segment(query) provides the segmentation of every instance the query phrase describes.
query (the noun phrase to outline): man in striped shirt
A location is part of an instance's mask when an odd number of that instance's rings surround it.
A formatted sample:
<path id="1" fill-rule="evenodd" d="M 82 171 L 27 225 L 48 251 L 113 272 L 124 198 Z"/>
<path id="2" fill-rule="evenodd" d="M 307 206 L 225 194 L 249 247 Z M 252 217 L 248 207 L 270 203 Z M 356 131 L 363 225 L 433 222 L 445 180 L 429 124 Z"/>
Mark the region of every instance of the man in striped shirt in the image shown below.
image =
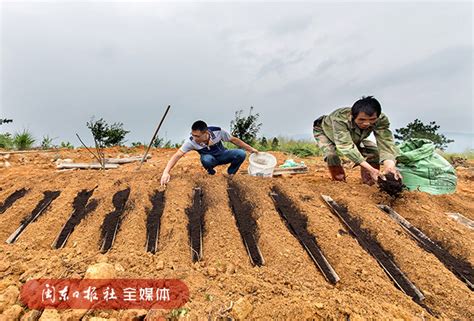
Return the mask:
<path id="1" fill-rule="evenodd" d="M 246 157 L 245 150 L 251 153 L 257 153 L 258 151 L 238 138 L 230 135 L 227 131 L 223 130 L 219 127 L 209 126 L 202 120 L 198 120 L 192 126 L 191 131 L 191 135 L 174 155 L 170 159 L 161 177 L 161 185 L 165 185 L 171 180 L 170 171 L 184 154 L 193 150 L 197 151 L 200 155 L 201 163 L 210 175 L 216 174 L 214 167 L 219 165 L 230 164 L 227 170 L 228 175 L 234 175 L 238 170 Z M 242 149 L 227 150 L 224 146 L 222 142 L 231 142 Z"/>

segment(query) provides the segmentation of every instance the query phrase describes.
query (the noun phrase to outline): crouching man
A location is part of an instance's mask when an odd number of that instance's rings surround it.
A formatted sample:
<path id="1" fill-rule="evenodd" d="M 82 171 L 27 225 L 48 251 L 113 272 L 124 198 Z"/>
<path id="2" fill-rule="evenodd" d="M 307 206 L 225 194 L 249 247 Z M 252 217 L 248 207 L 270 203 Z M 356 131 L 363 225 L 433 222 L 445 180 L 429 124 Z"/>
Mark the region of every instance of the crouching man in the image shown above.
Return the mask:
<path id="1" fill-rule="evenodd" d="M 161 185 L 166 185 L 170 180 L 170 172 L 181 157 L 189 151 L 196 150 L 200 155 L 201 164 L 211 176 L 216 173 L 214 167 L 219 165 L 230 164 L 227 170 L 228 175 L 234 175 L 238 170 L 246 157 L 246 152 L 240 149 L 228 150 L 223 146 L 222 142 L 231 142 L 237 146 L 242 148 L 251 153 L 257 153 L 258 151 L 238 138 L 232 136 L 227 132 L 218 127 L 208 127 L 204 121 L 198 120 L 192 126 L 191 136 L 171 158 L 163 172 L 161 179 Z"/>
<path id="2" fill-rule="evenodd" d="M 330 173 L 333 180 L 340 181 L 345 181 L 346 176 L 337 152 L 348 158 L 361 168 L 361 177 L 364 184 L 372 185 L 377 181 L 378 177 L 388 173 L 393 173 L 396 179 L 402 178 L 395 166 L 396 162 L 395 158 L 398 152 L 394 142 L 393 135 L 389 128 L 389 121 L 386 115 L 381 112 L 381 104 L 374 98 L 370 96 L 356 101 L 352 107 L 337 109 L 328 115 L 322 116 L 315 120 L 313 124 L 313 134 L 318 146 L 322 151 Z M 371 133 L 375 135 L 376 143 L 366 139 Z M 384 171 L 380 173 L 380 164 L 384 164 Z"/>

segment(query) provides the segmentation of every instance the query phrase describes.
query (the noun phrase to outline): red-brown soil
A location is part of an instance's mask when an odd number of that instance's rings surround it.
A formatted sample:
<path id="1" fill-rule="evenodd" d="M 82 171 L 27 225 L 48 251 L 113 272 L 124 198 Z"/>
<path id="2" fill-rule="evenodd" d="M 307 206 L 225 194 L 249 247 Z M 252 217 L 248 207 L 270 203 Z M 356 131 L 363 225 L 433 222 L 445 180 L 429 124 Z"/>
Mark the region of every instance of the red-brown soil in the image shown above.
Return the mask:
<path id="1" fill-rule="evenodd" d="M 159 236 L 155 255 L 146 251 L 147 214 L 152 206 L 150 198 L 159 187 L 161 173 L 174 150 L 152 150 L 152 157 L 138 172 L 136 163 L 122 165 L 117 169 L 104 171 L 90 170 L 57 171 L 54 159 L 70 158 L 77 162 L 93 162 L 87 151 L 80 149 L 45 153 L 11 154 L 8 160 L 12 167 L 0 169 L 0 203 L 17 190 L 25 187 L 30 191 L 0 215 L 0 314 L 10 308 L 12 303 L 2 304 L 2 294 L 13 286 L 19 289 L 28 280 L 34 278 L 83 278 L 89 265 L 106 261 L 114 266 L 119 278 L 178 278 L 186 283 L 190 291 L 190 301 L 183 307 L 188 310 L 184 318 L 201 319 L 235 316 L 237 312 L 227 308 L 239 300 L 247 307 L 246 319 L 389 319 L 420 320 L 436 318 L 466 320 L 474 320 L 474 293 L 431 254 L 419 247 L 398 224 L 375 206 L 381 203 L 387 204 L 455 256 L 474 265 L 474 231 L 451 219 L 446 213 L 458 212 L 474 220 L 474 163 L 458 168 L 458 186 L 455 194 L 435 196 L 420 192 L 405 192 L 395 200 L 374 186 L 361 185 L 358 168 L 347 170 L 347 183 L 331 181 L 321 157 L 302 158 L 309 168 L 306 174 L 265 179 L 239 174 L 232 179 L 242 188 L 244 198 L 252 204 L 258 231 L 258 243 L 266 264 L 260 267 L 251 264 L 230 208 L 224 166 L 219 166 L 215 176 L 210 176 L 201 168 L 197 153 L 191 153 L 182 159 L 172 172 L 172 178 L 164 193 L 166 202 L 161 219 Z M 350 212 L 382 247 L 392 255 L 395 262 L 406 275 L 424 293 L 426 306 L 438 314 L 434 317 L 396 287 L 371 255 L 365 251 L 321 199 L 320 194 L 329 195 L 337 202 L 346 206 Z M 286 227 L 269 194 L 274 185 L 289 196 L 301 213 L 308 217 L 307 228 L 316 238 L 318 245 L 341 279 L 335 286 L 328 283 L 298 241 Z M 193 187 L 202 186 L 207 205 L 204 220 L 203 259 L 193 264 L 189 244 L 186 209 L 192 204 Z M 62 249 L 52 249 L 52 244 L 71 214 L 73 200 L 82 189 L 92 190 L 97 186 L 91 198 L 98 200 L 98 206 L 77 225 Z M 111 250 L 104 254 L 100 254 L 101 226 L 107 214 L 114 211 L 113 194 L 130 187 L 130 193 L 120 227 Z M 6 244 L 5 240 L 16 230 L 24 217 L 30 214 L 48 190 L 62 192 L 45 213 L 29 225 L 14 244 Z M 62 320 L 89 319 L 93 317 L 121 320 L 131 319 L 129 312 L 108 311 L 90 311 L 78 317 L 70 311 L 58 311 Z M 105 154 L 110 157 L 142 154 L 144 149 L 110 148 Z M 275 152 L 280 164 L 290 156 Z M 158 311 L 155 316 L 171 316 L 171 311 Z M 30 311 L 22 307 L 21 315 Z"/>

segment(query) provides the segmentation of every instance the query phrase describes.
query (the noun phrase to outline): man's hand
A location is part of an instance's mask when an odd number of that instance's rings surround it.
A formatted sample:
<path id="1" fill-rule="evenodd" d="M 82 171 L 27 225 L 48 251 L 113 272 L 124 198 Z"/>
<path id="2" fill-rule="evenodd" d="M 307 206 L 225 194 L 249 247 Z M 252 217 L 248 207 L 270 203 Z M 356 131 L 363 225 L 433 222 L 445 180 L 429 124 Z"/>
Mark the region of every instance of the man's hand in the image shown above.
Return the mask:
<path id="1" fill-rule="evenodd" d="M 169 173 L 164 172 L 162 175 L 161 180 L 161 186 L 165 186 L 170 180 L 171 177 Z"/>
<path id="2" fill-rule="evenodd" d="M 380 174 L 382 174 L 379 170 L 371 166 L 367 161 L 363 161 L 360 165 L 362 167 L 369 173 L 373 181 L 376 182 L 379 180 L 377 179 L 383 175 Z"/>
<path id="3" fill-rule="evenodd" d="M 171 170 L 182 156 L 186 153 L 180 150 L 182 149 L 179 149 L 171 158 L 168 162 L 163 172 L 161 179 L 161 186 L 163 186 L 167 184 L 170 180 L 170 174 L 169 174 Z"/>
<path id="4" fill-rule="evenodd" d="M 397 181 L 403 178 L 402 176 L 397 169 L 393 160 L 385 160 L 384 163 L 384 169 L 383 173 L 385 174 L 392 173 Z"/>
<path id="5" fill-rule="evenodd" d="M 256 149 L 252 147 L 249 148 L 251 149 L 247 150 L 251 153 L 257 153 L 260 152 Z"/>
<path id="6" fill-rule="evenodd" d="M 374 182 L 377 182 L 379 177 L 381 176 L 381 172 L 375 168 L 374 167 L 370 167 L 372 168 L 369 170 L 370 175 Z"/>

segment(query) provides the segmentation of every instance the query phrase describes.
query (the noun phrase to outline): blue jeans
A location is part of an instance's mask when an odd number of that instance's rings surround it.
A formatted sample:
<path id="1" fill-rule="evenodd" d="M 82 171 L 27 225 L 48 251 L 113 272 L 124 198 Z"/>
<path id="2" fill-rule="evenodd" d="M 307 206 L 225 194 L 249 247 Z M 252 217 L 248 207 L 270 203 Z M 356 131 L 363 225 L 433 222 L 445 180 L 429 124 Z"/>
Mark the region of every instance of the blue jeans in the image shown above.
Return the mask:
<path id="1" fill-rule="evenodd" d="M 211 175 L 215 174 L 214 166 L 227 164 L 231 163 L 227 170 L 228 174 L 235 174 L 238 170 L 245 159 L 246 155 L 245 151 L 240 149 L 234 149 L 232 150 L 226 150 L 218 155 L 202 154 L 201 157 L 201 162 L 203 166 Z"/>

